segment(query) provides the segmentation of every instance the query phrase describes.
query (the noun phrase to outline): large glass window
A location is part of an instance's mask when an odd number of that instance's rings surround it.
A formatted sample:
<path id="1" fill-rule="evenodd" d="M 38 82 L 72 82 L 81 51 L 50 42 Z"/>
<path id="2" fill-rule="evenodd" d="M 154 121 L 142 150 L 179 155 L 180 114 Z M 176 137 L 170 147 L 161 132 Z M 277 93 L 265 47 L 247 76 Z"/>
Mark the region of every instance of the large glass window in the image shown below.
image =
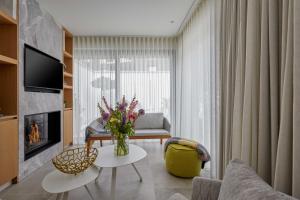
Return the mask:
<path id="1" fill-rule="evenodd" d="M 171 76 L 173 69 L 174 52 L 173 49 L 163 48 L 155 48 L 155 45 L 148 48 L 147 42 L 137 48 L 129 47 L 129 49 L 114 45 L 114 49 L 103 49 L 101 45 L 93 47 L 84 45 L 89 40 L 83 41 L 77 37 L 77 44 L 75 38 L 74 61 L 74 115 L 75 117 L 74 122 L 75 126 L 74 135 L 74 143 L 80 143 L 84 142 L 85 133 L 85 129 L 88 124 L 99 116 L 99 111 L 96 104 L 101 101 L 101 97 L 105 96 L 110 104 L 115 104 L 115 102 L 121 99 L 124 94 L 128 100 L 136 96 L 140 103 L 140 107 L 144 108 L 146 112 L 163 112 L 166 117 L 170 118 L 171 100 Z"/>

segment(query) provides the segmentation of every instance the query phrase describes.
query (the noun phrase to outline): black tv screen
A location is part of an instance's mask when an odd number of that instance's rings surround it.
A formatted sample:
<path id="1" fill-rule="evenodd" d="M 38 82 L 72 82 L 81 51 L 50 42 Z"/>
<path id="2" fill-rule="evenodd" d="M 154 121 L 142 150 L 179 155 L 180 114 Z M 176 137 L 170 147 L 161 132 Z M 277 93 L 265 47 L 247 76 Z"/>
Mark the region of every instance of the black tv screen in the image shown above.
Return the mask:
<path id="1" fill-rule="evenodd" d="M 53 90 L 55 91 L 63 89 L 63 66 L 61 62 L 57 59 L 34 48 L 30 46 L 25 44 L 24 61 L 24 81 L 25 89 L 31 91 L 49 91 Z"/>

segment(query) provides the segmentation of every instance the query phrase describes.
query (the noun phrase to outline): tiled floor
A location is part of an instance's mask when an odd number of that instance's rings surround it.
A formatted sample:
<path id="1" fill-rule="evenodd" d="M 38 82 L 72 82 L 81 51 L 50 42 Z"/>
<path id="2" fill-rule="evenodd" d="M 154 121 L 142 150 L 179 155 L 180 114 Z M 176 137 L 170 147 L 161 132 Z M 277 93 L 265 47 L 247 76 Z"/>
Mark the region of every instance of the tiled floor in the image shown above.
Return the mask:
<path id="1" fill-rule="evenodd" d="M 118 168 L 117 175 L 116 199 L 129 200 L 166 200 L 173 194 L 177 192 L 181 193 L 185 196 L 190 199 L 192 184 L 191 186 L 192 179 L 184 179 L 175 177 L 167 173 L 165 169 L 163 155 L 163 145 L 160 145 L 159 142 L 132 142 L 135 144 L 139 145 L 147 151 L 148 155 L 145 159 L 137 163 L 136 165 L 143 177 L 143 181 L 141 184 L 135 172 L 131 166 L 127 166 Z M 41 188 L 41 181 L 46 174 L 53 170 L 52 164 L 50 162 L 20 182 L 19 184 L 11 186 L 0 193 L 0 199 L 5 200 L 52 200 L 56 198 L 56 195 L 53 195 L 46 192 Z M 93 182 L 88 185 L 95 199 L 108 200 L 110 192 L 111 170 L 109 169 L 104 169 L 100 178 L 99 185 Z M 69 192 L 69 200 L 90 200 L 84 188 L 80 188 Z"/>

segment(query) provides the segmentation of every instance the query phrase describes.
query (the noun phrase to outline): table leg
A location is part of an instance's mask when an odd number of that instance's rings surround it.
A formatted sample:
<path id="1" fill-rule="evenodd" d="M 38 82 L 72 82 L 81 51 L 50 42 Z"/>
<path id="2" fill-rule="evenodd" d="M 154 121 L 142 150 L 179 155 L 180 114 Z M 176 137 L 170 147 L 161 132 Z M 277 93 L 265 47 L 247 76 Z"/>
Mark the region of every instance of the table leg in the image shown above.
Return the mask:
<path id="1" fill-rule="evenodd" d="M 131 164 L 138 175 L 140 179 L 140 182 L 144 181 L 143 180 L 141 175 L 134 164 L 133 162 L 132 164 Z"/>
<path id="2" fill-rule="evenodd" d="M 95 182 L 97 182 L 100 176 L 103 169 L 104 168 L 100 168 L 99 171 L 97 178 L 96 177 Z"/>
<path id="3" fill-rule="evenodd" d="M 63 200 L 68 200 L 69 193 L 67 192 L 65 192 L 63 196 Z"/>
<path id="4" fill-rule="evenodd" d="M 56 199 L 57 200 L 61 200 L 62 197 L 64 193 L 58 193 Z"/>
<path id="5" fill-rule="evenodd" d="M 90 191 L 87 186 L 86 184 L 85 186 L 84 186 L 87 191 L 87 192 L 92 200 L 94 200 L 94 199 Z"/>
<path id="6" fill-rule="evenodd" d="M 112 175 L 111 190 L 111 198 L 114 200 L 115 199 L 115 195 L 116 183 L 116 177 L 117 169 L 118 168 L 114 167 L 112 169 Z"/>

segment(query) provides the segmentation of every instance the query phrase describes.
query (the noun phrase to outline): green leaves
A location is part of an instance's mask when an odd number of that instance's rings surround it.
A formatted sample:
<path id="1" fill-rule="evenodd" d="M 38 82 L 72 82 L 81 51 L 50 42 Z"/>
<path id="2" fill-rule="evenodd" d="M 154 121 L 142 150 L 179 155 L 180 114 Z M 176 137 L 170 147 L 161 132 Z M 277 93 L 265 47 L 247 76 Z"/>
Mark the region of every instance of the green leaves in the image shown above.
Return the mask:
<path id="1" fill-rule="evenodd" d="M 122 126 L 123 114 L 119 111 L 117 110 L 111 113 L 111 117 L 110 119 L 105 126 L 105 128 L 111 132 L 114 136 L 118 137 L 122 137 L 122 135 L 126 136 L 124 135 L 132 136 L 135 134 L 134 129 L 134 125 L 129 121 L 123 125 Z"/>

